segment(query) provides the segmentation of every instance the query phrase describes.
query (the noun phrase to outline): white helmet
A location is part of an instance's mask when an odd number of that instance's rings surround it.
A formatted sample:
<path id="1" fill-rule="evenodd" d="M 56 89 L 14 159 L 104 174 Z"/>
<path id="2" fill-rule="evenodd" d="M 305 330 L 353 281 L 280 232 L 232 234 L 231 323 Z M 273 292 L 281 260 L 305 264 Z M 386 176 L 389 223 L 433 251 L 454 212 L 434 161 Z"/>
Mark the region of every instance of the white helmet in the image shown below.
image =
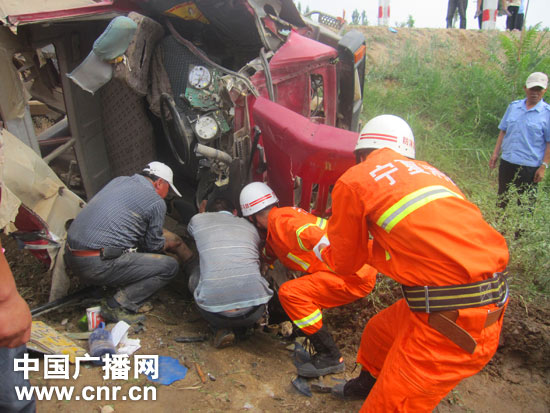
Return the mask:
<path id="1" fill-rule="evenodd" d="M 263 182 L 252 182 L 244 187 L 241 191 L 239 200 L 243 216 L 249 216 L 254 214 L 271 205 L 278 203 L 279 201 L 277 197 L 271 188 Z"/>
<path id="2" fill-rule="evenodd" d="M 380 115 L 370 120 L 363 128 L 360 134 L 354 152 L 361 149 L 380 148 L 389 148 L 404 156 L 415 159 L 415 141 L 413 133 L 410 127 L 406 121 L 399 117 L 394 115 Z"/>

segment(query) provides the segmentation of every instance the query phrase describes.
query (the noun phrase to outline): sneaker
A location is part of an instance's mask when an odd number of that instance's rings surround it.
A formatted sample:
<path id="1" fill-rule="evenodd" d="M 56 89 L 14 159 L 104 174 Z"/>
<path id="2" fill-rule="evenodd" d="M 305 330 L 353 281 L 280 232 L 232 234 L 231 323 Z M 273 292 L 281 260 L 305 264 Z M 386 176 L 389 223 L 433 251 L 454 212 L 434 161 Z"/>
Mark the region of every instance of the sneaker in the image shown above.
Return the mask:
<path id="1" fill-rule="evenodd" d="M 232 345 L 236 343 L 236 338 L 234 332 L 230 330 L 225 329 L 221 329 L 216 331 L 213 344 L 215 348 L 221 349 Z"/>
<path id="2" fill-rule="evenodd" d="M 311 359 L 311 361 L 298 366 L 297 365 L 298 375 L 305 377 L 318 377 L 331 374 L 341 373 L 345 371 L 345 364 L 342 357 L 336 359 L 325 353 L 316 353 Z"/>
<path id="3" fill-rule="evenodd" d="M 101 315 L 106 323 L 115 323 L 119 321 L 124 321 L 130 325 L 136 323 L 144 321 L 146 317 L 142 314 L 135 314 L 130 312 L 126 310 L 122 307 L 112 308 L 107 305 L 101 305 Z"/>

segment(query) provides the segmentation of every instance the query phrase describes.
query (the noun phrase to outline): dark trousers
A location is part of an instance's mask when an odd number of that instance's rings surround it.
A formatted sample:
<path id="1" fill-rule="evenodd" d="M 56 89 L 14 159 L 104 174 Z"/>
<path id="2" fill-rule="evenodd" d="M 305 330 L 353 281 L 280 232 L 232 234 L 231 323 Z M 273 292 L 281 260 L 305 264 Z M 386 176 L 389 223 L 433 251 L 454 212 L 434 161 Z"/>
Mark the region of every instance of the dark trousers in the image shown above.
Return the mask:
<path id="1" fill-rule="evenodd" d="M 125 253 L 116 259 L 103 260 L 99 257 L 76 257 L 66 250 L 65 261 L 74 273 L 85 283 L 91 285 L 100 285 L 120 288 L 113 298 L 124 308 L 131 311 L 137 311 L 141 303 L 167 284 L 176 276 L 179 270 L 179 265 L 176 259 L 167 255 L 150 253 Z"/>
<path id="2" fill-rule="evenodd" d="M 515 27 L 516 29 L 521 31 L 523 27 L 524 19 L 524 14 L 519 12 L 516 18 Z"/>
<path id="3" fill-rule="evenodd" d="M 201 308 L 197 305 L 196 307 L 201 315 L 209 324 L 214 330 L 227 329 L 237 329 L 251 327 L 261 318 L 265 311 L 267 305 L 263 304 L 251 308 L 248 312 L 235 317 L 231 317 L 224 314 L 216 313 L 207 311 Z M 192 295 L 200 282 L 200 265 L 198 259 L 196 259 L 187 266 L 186 271 L 189 276 L 188 287 Z"/>
<path id="4" fill-rule="evenodd" d="M 535 174 L 538 168 L 514 164 L 501 159 L 499 169 L 499 187 L 498 191 L 499 199 L 499 206 L 504 209 L 508 203 L 508 193 L 510 185 L 514 185 L 517 189 L 518 194 L 522 194 L 526 191 L 532 191 L 531 203 L 534 202 L 534 196 L 536 192 L 537 185 L 534 181 Z"/>
<path id="5" fill-rule="evenodd" d="M 0 412 L 5 413 L 34 413 L 36 410 L 35 400 L 18 400 L 15 387 L 30 387 L 29 381 L 24 379 L 24 371 L 14 372 L 14 358 L 23 358 L 27 346 L 23 345 L 16 348 L 0 348 Z"/>
<path id="6" fill-rule="evenodd" d="M 446 20 L 447 28 L 452 28 L 452 23 L 455 11 L 458 7 L 458 13 L 460 17 L 460 28 L 465 30 L 466 26 L 466 12 L 468 0 L 448 0 L 448 8 Z"/>
<path id="7" fill-rule="evenodd" d="M 482 29 L 483 13 L 483 0 L 481 0 L 481 4 L 480 9 L 481 11 L 477 18 L 478 20 L 479 29 Z"/>
<path id="8" fill-rule="evenodd" d="M 518 28 L 518 14 L 519 6 L 508 6 L 507 11 L 512 14 L 511 15 L 507 17 L 506 25 L 507 30 L 512 30 L 516 29 L 521 30 L 521 28 Z"/>
<path id="9" fill-rule="evenodd" d="M 235 317 L 231 317 L 206 311 L 197 306 L 198 310 L 202 316 L 215 330 L 224 329 L 236 329 L 250 327 L 252 326 L 261 318 L 265 311 L 266 305 L 262 304 L 263 305 L 256 306 L 246 313 Z"/>

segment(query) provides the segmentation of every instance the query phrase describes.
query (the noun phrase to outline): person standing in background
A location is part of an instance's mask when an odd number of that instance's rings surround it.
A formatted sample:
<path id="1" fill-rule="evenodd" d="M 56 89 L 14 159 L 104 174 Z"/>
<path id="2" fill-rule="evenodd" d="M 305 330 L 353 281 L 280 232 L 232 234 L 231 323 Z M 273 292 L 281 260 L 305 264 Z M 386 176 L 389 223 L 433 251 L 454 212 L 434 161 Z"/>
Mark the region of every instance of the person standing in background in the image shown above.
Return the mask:
<path id="1" fill-rule="evenodd" d="M 515 24 L 515 29 L 521 31 L 523 27 L 525 12 L 525 0 L 521 0 L 521 4 L 519 8 Z"/>
<path id="2" fill-rule="evenodd" d="M 448 8 L 446 20 L 447 24 L 447 28 L 453 28 L 453 19 L 456 11 L 458 8 L 458 13 L 460 17 L 460 29 L 466 29 L 466 12 L 468 0 L 448 0 Z"/>
<path id="3" fill-rule="evenodd" d="M 507 193 L 512 183 L 518 190 L 518 194 L 530 189 L 536 190 L 537 185 L 543 179 L 550 160 L 550 106 L 542 99 L 547 89 L 548 79 L 547 74 L 536 72 L 528 76 L 524 89 L 527 98 L 510 103 L 499 125 L 500 132 L 489 165 L 492 170 L 496 167 L 501 150 L 502 154 L 499 169 L 499 183 L 498 194 L 500 198 L 499 206 L 504 209 L 508 202 Z"/>
<path id="4" fill-rule="evenodd" d="M 511 31 L 517 29 L 518 12 L 521 5 L 521 0 L 507 0 L 507 6 L 506 10 L 508 11 L 508 15 L 506 23 L 506 28 Z"/>

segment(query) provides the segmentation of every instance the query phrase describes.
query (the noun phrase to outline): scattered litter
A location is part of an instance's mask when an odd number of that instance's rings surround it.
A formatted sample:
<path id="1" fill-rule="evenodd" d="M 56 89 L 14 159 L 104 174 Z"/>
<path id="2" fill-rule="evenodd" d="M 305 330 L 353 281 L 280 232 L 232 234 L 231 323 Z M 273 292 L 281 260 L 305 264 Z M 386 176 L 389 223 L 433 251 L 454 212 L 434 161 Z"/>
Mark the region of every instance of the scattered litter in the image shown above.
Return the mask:
<path id="1" fill-rule="evenodd" d="M 88 340 L 92 332 L 81 332 L 73 333 L 69 332 L 64 334 L 69 338 L 73 340 Z"/>
<path id="2" fill-rule="evenodd" d="M 140 339 L 130 339 L 125 336 L 117 349 L 117 354 L 125 354 L 130 355 L 134 353 L 141 348 Z"/>
<path id="3" fill-rule="evenodd" d="M 195 368 L 203 384 L 206 383 L 206 378 L 199 364 L 195 362 Z"/>
<path id="4" fill-rule="evenodd" d="M 395 28 L 391 27 L 389 27 L 388 30 L 392 33 L 397 33 L 397 30 Z"/>
<path id="5" fill-rule="evenodd" d="M 89 352 L 92 357 L 98 357 L 101 359 L 92 361 L 95 364 L 101 365 L 104 363 L 103 356 L 109 354 L 111 355 L 116 353 L 115 345 L 114 345 L 111 332 L 105 329 L 105 324 L 102 320 L 99 325 L 91 334 L 88 341 Z"/>
<path id="6" fill-rule="evenodd" d="M 30 340 L 27 344 L 27 347 L 31 350 L 45 354 L 50 354 L 69 355 L 69 361 L 74 364 L 75 360 L 75 357 L 81 357 L 86 354 L 86 350 L 75 343 L 65 335 L 56 331 L 56 330 L 41 321 L 33 321 L 32 323 Z"/>
<path id="7" fill-rule="evenodd" d="M 243 409 L 248 410 L 254 409 L 254 407 L 250 402 L 249 404 L 248 402 L 244 404 Z"/>
<path id="8" fill-rule="evenodd" d="M 78 327 L 81 331 L 88 331 L 88 328 L 87 315 L 85 315 L 80 319 L 79 319 L 77 323 Z"/>
<path id="9" fill-rule="evenodd" d="M 180 364 L 178 360 L 174 358 L 167 356 L 158 356 L 158 378 L 154 379 L 152 378 L 152 374 L 147 376 L 148 380 L 157 383 L 164 385 L 169 385 L 174 382 L 185 378 L 188 369 Z"/>
<path id="10" fill-rule="evenodd" d="M 113 338 L 113 343 L 116 347 L 119 344 L 124 335 L 126 335 L 129 328 L 129 324 L 124 321 L 119 321 L 111 330 L 112 340 Z"/>
<path id="11" fill-rule="evenodd" d="M 216 381 L 216 377 L 209 373 L 207 373 L 207 377 L 212 381 Z"/>
<path id="12" fill-rule="evenodd" d="M 128 338 L 128 332 L 130 325 L 124 321 L 120 321 L 112 328 L 111 333 L 113 338 L 113 342 L 117 350 L 117 354 L 125 354 L 130 355 L 132 354 L 141 348 L 140 341 L 139 339 L 132 339 Z"/>
<path id="13" fill-rule="evenodd" d="M 176 342 L 183 343 L 202 342 L 206 341 L 207 340 L 207 336 L 203 335 L 199 336 L 185 336 L 177 337 L 174 339 Z"/>
<path id="14" fill-rule="evenodd" d="M 284 337 L 289 337 L 292 335 L 293 331 L 293 326 L 291 322 L 290 321 L 286 321 L 280 324 L 280 334 Z"/>
<path id="15" fill-rule="evenodd" d="M 303 378 L 304 377 L 298 376 L 292 381 L 293 386 L 302 394 L 308 397 L 312 397 L 312 393 L 310 388 L 307 382 L 308 381 Z"/>
<path id="16" fill-rule="evenodd" d="M 266 326 L 265 325 L 265 330 L 266 329 L 268 333 L 275 334 L 277 334 L 278 333 L 280 328 L 279 324 L 270 324 Z"/>
<path id="17" fill-rule="evenodd" d="M 99 306 L 93 306 L 95 307 L 90 307 L 86 309 L 86 313 L 88 325 L 88 330 L 91 331 L 95 330 L 100 324 L 104 320 L 101 314 L 101 307 Z"/>
<path id="18" fill-rule="evenodd" d="M 108 405 L 101 407 L 100 413 L 112 413 L 116 410 L 111 405 Z"/>
<path id="19" fill-rule="evenodd" d="M 203 387 L 201 386 L 189 386 L 185 387 L 175 387 L 175 389 L 180 390 L 193 390 L 200 389 Z"/>
<path id="20" fill-rule="evenodd" d="M 64 326 L 68 323 L 68 318 L 66 318 L 61 321 L 61 325 Z"/>

